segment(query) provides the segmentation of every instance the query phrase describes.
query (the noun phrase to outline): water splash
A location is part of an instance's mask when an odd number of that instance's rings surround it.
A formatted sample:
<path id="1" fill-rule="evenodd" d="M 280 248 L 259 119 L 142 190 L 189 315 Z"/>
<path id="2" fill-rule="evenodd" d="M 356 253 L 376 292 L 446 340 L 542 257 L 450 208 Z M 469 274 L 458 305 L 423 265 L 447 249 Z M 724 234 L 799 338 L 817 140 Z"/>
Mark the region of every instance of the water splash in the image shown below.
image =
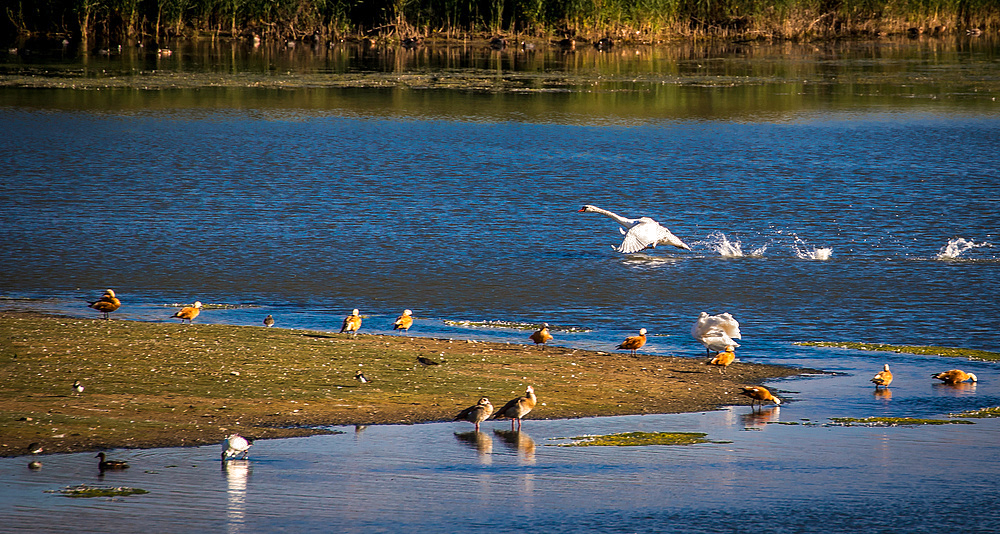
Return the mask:
<path id="1" fill-rule="evenodd" d="M 993 246 L 989 242 L 978 243 L 960 238 L 950 240 L 941 250 L 936 257 L 937 260 L 952 260 L 957 259 L 965 252 L 972 249 L 983 247 L 989 247 Z"/>
<path id="2" fill-rule="evenodd" d="M 794 237 L 795 241 L 793 246 L 793 250 L 796 256 L 800 259 L 814 260 L 823 261 L 828 260 L 831 256 L 833 251 L 832 247 L 826 247 L 822 248 L 818 247 L 809 247 L 804 240 L 803 240 L 796 235 Z"/>
<path id="3" fill-rule="evenodd" d="M 730 240 L 723 232 L 717 231 L 710 234 L 706 241 L 701 242 L 711 250 L 718 253 L 721 257 L 746 257 L 744 256 L 758 257 L 762 256 L 767 249 L 767 245 L 755 249 L 748 253 L 743 253 L 742 244 L 739 240 Z"/>

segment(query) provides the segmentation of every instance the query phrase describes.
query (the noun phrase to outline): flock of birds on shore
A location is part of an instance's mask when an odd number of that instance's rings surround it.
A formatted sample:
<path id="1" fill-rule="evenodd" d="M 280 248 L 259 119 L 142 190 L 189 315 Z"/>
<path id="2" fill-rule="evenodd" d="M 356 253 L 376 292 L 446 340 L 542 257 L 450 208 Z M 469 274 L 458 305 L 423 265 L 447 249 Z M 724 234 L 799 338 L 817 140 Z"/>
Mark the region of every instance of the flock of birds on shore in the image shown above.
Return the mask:
<path id="1" fill-rule="evenodd" d="M 742 339 L 738 321 L 729 313 L 714 315 L 702 312 L 691 329 L 691 335 L 705 347 L 708 365 L 716 366 L 723 375 L 735 359 L 735 348 L 740 346 L 735 340 Z M 690 247 L 664 227 L 649 217 L 630 219 L 591 205 L 584 205 L 578 212 L 603 214 L 615 221 L 623 238 L 622 244 L 612 249 L 618 252 L 628 254 L 662 245 L 671 245 L 688 251 Z M 491 419 L 510 419 L 512 431 L 521 429 L 522 419 L 538 404 L 533 386 L 528 386 L 524 395 L 511 400 L 496 411 L 488 398 L 483 397 L 474 405 L 464 409 L 455 416 L 453 420 L 474 423 L 477 433 L 482 422 Z M 241 456 L 246 460 L 252 441 L 238 434 L 232 434 L 223 440 L 221 457 L 223 461 Z M 740 394 L 749 398 L 752 410 L 768 401 L 779 406 L 782 401 L 763 386 L 742 386 Z M 107 289 L 99 300 L 87 303 L 89 307 L 103 314 L 104 319 L 109 319 L 109 314 L 119 309 L 122 304 L 112 289 Z M 956 369 L 931 375 L 936 379 L 952 386 L 968 380 L 977 382 L 976 375 Z M 641 328 L 637 335 L 627 337 L 615 348 L 628 351 L 634 356 L 646 343 L 647 329 Z M 362 325 L 362 317 L 358 308 L 344 318 L 340 332 L 356 337 Z M 191 325 L 202 309 L 202 302 L 195 302 L 193 306 L 184 307 L 171 316 Z M 546 322 L 528 337 L 542 350 L 554 338 Z M 877 390 L 889 387 L 893 380 L 889 365 L 885 364 L 882 370 L 870 380 Z M 411 310 L 407 309 L 393 323 L 393 329 L 407 333 L 415 321 Z M 103 452 L 98 455 L 100 471 L 129 468 L 127 462 L 107 460 Z M 425 357 L 417 357 L 418 363 L 426 367 L 441 364 Z M 353 378 L 364 384 L 371 381 L 359 370 Z M 276 322 L 271 314 L 262 321 L 266 327 L 272 327 Z M 80 395 L 85 387 L 78 380 L 72 385 L 75 392 Z M 40 462 L 34 461 L 29 465 L 33 470 L 41 467 Z"/>

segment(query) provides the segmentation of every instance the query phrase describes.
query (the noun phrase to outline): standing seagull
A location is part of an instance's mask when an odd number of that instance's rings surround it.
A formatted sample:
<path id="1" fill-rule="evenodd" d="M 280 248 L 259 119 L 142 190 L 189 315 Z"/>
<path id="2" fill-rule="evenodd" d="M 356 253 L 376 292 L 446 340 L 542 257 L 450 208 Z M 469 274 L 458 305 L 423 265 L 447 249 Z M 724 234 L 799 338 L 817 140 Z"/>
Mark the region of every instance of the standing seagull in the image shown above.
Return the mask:
<path id="1" fill-rule="evenodd" d="M 180 318 L 182 325 L 185 320 L 187 320 L 189 324 L 193 324 L 193 319 L 197 317 L 200 313 L 200 309 L 202 308 L 202 304 L 200 301 L 196 301 L 193 306 L 183 308 L 170 317 L 173 318 Z"/>
<path id="2" fill-rule="evenodd" d="M 482 397 L 476 405 L 466 408 L 456 415 L 454 421 L 467 421 L 475 424 L 475 431 L 478 432 L 480 423 L 488 419 L 493 412 L 494 409 L 487 397 Z"/>
<path id="3" fill-rule="evenodd" d="M 396 320 L 393 324 L 393 330 L 403 330 L 404 332 L 408 332 L 408 329 L 412 326 L 413 322 L 412 311 L 408 309 L 405 309 L 402 314 Z"/>
<path id="4" fill-rule="evenodd" d="M 499 419 L 510 418 L 512 425 L 512 432 L 514 429 L 515 419 L 517 423 L 517 430 L 520 431 L 522 418 L 530 412 L 537 403 L 537 399 L 532 386 L 527 386 L 525 396 L 513 399 L 508 402 L 493 415 L 493 419 Z"/>
<path id="5" fill-rule="evenodd" d="M 553 336 L 549 332 L 549 326 L 547 323 L 543 323 L 542 327 L 537 331 L 532 334 L 529 338 L 531 340 L 537 345 L 541 345 L 541 348 L 544 349 L 547 342 L 552 340 Z"/>
<path id="6" fill-rule="evenodd" d="M 620 232 L 625 237 L 620 247 L 611 247 L 618 252 L 627 254 L 641 251 L 648 248 L 654 248 L 658 245 L 671 245 L 691 251 L 690 247 L 664 227 L 651 218 L 647 217 L 641 217 L 637 219 L 631 219 L 620 216 L 612 212 L 590 205 L 585 205 L 577 212 L 598 213 L 606 216 L 616 221 L 620 226 Z"/>
<path id="7" fill-rule="evenodd" d="M 116 296 L 115 292 L 111 289 L 107 289 L 99 300 L 92 302 L 88 302 L 88 307 L 89 307 L 103 313 L 103 317 L 107 320 L 109 319 L 109 313 L 113 312 L 120 308 L 121 304 L 120 300 Z"/>
<path id="8" fill-rule="evenodd" d="M 271 327 L 275 324 L 275 320 L 271 314 L 268 314 L 263 321 L 263 324 L 267 327 Z"/>
<path id="9" fill-rule="evenodd" d="M 712 316 L 705 312 L 701 312 L 700 316 L 691 328 L 691 335 L 706 347 L 707 356 L 726 350 L 729 346 L 736 347 L 741 346 L 733 340 L 742 338 L 738 322 L 730 313 L 724 313 Z"/>
<path id="10" fill-rule="evenodd" d="M 971 380 L 973 382 L 977 382 L 978 380 L 975 374 L 965 372 L 958 369 L 955 369 L 935 374 L 931 377 L 940 380 L 949 385 L 956 385 L 967 380 Z"/>
<path id="11" fill-rule="evenodd" d="M 354 309 L 351 315 L 345 317 L 340 333 L 351 332 L 352 337 L 356 337 L 357 333 L 361 326 L 362 320 L 358 309 Z"/>
<path id="12" fill-rule="evenodd" d="M 893 380 L 893 376 L 891 372 L 888 364 L 884 364 L 884 369 L 880 372 L 875 375 L 870 381 L 875 384 L 876 391 L 881 385 L 887 389 Z"/>
<path id="13" fill-rule="evenodd" d="M 759 403 L 762 409 L 763 402 L 768 401 L 772 402 L 776 405 L 780 405 L 781 401 L 777 397 L 773 396 L 769 390 L 761 386 L 744 386 L 739 394 L 749 397 L 751 400 L 752 409 L 754 409 L 755 404 Z"/>
<path id="14" fill-rule="evenodd" d="M 630 350 L 633 357 L 636 353 L 636 351 L 644 346 L 646 342 L 646 335 L 647 331 L 645 328 L 641 328 L 638 335 L 628 337 L 616 348 L 619 349 Z"/>
<path id="15" fill-rule="evenodd" d="M 238 455 L 242 454 L 242 459 L 246 459 L 248 455 L 248 451 L 253 442 L 238 434 L 233 433 L 222 441 L 222 447 L 221 460 L 225 461 Z"/>

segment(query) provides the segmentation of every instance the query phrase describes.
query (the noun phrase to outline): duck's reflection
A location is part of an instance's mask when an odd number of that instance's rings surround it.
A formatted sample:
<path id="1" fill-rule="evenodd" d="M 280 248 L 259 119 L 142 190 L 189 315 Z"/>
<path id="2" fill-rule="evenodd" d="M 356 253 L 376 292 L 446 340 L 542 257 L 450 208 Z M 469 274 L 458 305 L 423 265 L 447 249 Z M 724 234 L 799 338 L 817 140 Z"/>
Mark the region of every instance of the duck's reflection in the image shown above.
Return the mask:
<path id="1" fill-rule="evenodd" d="M 454 433 L 457 440 L 469 446 L 477 451 L 481 462 L 485 464 L 490 463 L 490 458 L 493 448 L 493 440 L 487 433 L 480 431 L 468 431 L 470 432 Z"/>
<path id="2" fill-rule="evenodd" d="M 523 431 L 516 431 L 500 430 L 494 429 L 494 434 L 500 438 L 502 442 L 509 448 L 518 452 L 520 458 L 525 462 L 533 465 L 535 461 L 535 443 L 533 439 Z"/>
<path id="3" fill-rule="evenodd" d="M 247 483 L 250 472 L 249 460 L 231 460 L 222 462 L 222 469 L 225 475 L 227 483 L 227 519 L 228 531 L 232 533 L 242 532 L 245 520 L 246 496 Z"/>
<path id="4" fill-rule="evenodd" d="M 956 384 L 938 383 L 933 384 L 934 391 L 945 395 L 958 396 L 966 395 L 975 393 L 977 382 L 961 382 Z"/>
<path id="5" fill-rule="evenodd" d="M 883 400 L 890 400 L 892 397 L 892 391 L 887 388 L 883 389 L 875 389 L 873 394 L 876 399 Z"/>
<path id="6" fill-rule="evenodd" d="M 760 411 L 753 411 L 749 413 L 740 414 L 740 418 L 745 428 L 750 428 L 759 429 L 764 427 L 769 423 L 780 421 L 780 407 L 775 406 L 765 408 L 761 408 Z"/>

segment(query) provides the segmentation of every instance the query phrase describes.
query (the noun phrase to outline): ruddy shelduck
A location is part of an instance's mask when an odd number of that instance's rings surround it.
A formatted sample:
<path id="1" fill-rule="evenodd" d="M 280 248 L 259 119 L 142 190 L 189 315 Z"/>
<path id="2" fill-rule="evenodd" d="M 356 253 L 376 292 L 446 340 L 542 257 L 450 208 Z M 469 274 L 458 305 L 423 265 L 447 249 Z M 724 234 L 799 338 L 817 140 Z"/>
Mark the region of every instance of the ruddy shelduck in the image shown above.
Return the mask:
<path id="1" fill-rule="evenodd" d="M 893 375 L 890 370 L 889 364 L 884 364 L 883 370 L 875 375 L 870 381 L 875 384 L 875 388 L 877 389 L 881 386 L 888 388 L 893 380 Z"/>
<path id="2" fill-rule="evenodd" d="M 532 386 L 528 386 L 524 396 L 513 399 L 508 402 L 493 415 L 493 419 L 510 419 L 512 426 L 511 430 L 514 430 L 515 420 L 517 424 L 517 430 L 521 430 L 522 418 L 530 412 L 536 405 L 537 399 Z"/>
<path id="3" fill-rule="evenodd" d="M 103 318 L 107 320 L 110 313 L 115 311 L 120 308 L 121 304 L 120 300 L 116 296 L 115 292 L 111 289 L 107 289 L 100 299 L 92 302 L 88 302 L 88 307 L 92 308 L 99 312 L 103 313 Z"/>
<path id="4" fill-rule="evenodd" d="M 354 309 L 351 314 L 345 317 L 340 333 L 350 332 L 355 338 L 362 323 L 362 319 L 358 309 Z"/>
<path id="5" fill-rule="evenodd" d="M 751 401 L 752 410 L 755 404 L 759 404 L 762 408 L 764 402 L 772 402 L 776 405 L 780 405 L 781 403 L 780 399 L 771 394 L 769 390 L 762 386 L 744 386 L 739 394 L 749 397 Z"/>
<path id="6" fill-rule="evenodd" d="M 541 348 L 544 349 L 546 343 L 554 338 L 549 331 L 549 326 L 547 323 L 543 323 L 542 327 L 529 336 L 529 339 L 533 341 L 537 345 L 535 346 L 541 345 Z"/>
<path id="7" fill-rule="evenodd" d="M 727 346 L 725 350 L 718 353 L 713 359 L 708 362 L 711 365 L 718 366 L 720 370 L 720 373 L 725 374 L 726 368 L 734 362 L 735 356 L 734 348 L 731 346 Z"/>
<path id="8" fill-rule="evenodd" d="M 401 330 L 408 333 L 408 330 L 412 325 L 414 321 L 411 310 L 405 309 L 401 315 L 397 318 L 393 324 L 393 330 Z"/>
<path id="9" fill-rule="evenodd" d="M 644 346 L 646 342 L 646 335 L 647 331 L 645 328 L 641 328 L 638 335 L 627 337 L 616 349 L 630 350 L 633 357 L 636 353 L 636 351 Z"/>
<path id="10" fill-rule="evenodd" d="M 197 317 L 200 313 L 200 309 L 202 308 L 202 304 L 200 301 L 196 301 L 193 306 L 183 308 L 170 317 L 173 318 L 180 318 L 182 324 L 186 319 L 191 324 L 193 323 L 193 319 Z"/>
<path id="11" fill-rule="evenodd" d="M 475 431 L 478 432 L 480 423 L 486 420 L 492 415 L 494 408 L 488 398 L 484 397 L 479 400 L 477 404 L 464 409 L 454 417 L 454 421 L 467 421 L 475 424 Z"/>
<path id="12" fill-rule="evenodd" d="M 967 373 L 958 369 L 955 369 L 935 374 L 931 377 L 950 385 L 956 385 L 967 380 L 971 380 L 971 382 L 977 382 L 978 380 L 977 376 L 971 373 Z"/>

